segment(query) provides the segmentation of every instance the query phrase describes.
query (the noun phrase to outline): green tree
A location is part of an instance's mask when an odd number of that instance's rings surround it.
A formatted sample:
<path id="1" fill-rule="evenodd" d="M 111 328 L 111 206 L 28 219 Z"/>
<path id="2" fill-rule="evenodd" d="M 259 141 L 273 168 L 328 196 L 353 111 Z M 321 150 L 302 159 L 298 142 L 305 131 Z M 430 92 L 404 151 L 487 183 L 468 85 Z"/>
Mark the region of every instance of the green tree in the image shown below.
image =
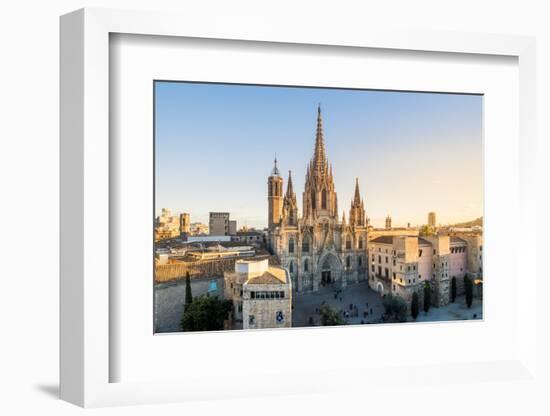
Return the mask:
<path id="1" fill-rule="evenodd" d="M 421 226 L 419 231 L 419 235 L 424 236 L 432 236 L 436 234 L 436 231 L 434 227 L 428 225 L 425 225 Z"/>
<path id="2" fill-rule="evenodd" d="M 384 297 L 383 304 L 385 311 L 385 317 L 387 321 L 394 322 L 402 322 L 406 321 L 408 308 L 406 303 L 401 297 L 396 295 L 389 294 Z"/>
<path id="3" fill-rule="evenodd" d="M 451 302 L 455 302 L 457 291 L 456 281 L 456 277 L 454 276 L 453 275 L 451 282 Z"/>
<path id="4" fill-rule="evenodd" d="M 388 294 L 383 297 L 383 301 L 384 313 L 386 317 L 390 317 L 393 313 L 393 296 L 392 294 Z"/>
<path id="5" fill-rule="evenodd" d="M 337 310 L 333 308 L 326 304 L 320 306 L 321 323 L 323 326 L 327 326 L 344 325 L 345 321 Z"/>
<path id="6" fill-rule="evenodd" d="M 416 320 L 417 317 L 419 313 L 419 300 L 417 292 L 414 292 L 412 296 L 411 309 L 411 314 L 412 318 Z"/>
<path id="7" fill-rule="evenodd" d="M 191 304 L 193 300 L 192 293 L 191 289 L 190 276 L 189 272 L 186 272 L 185 289 L 185 307 L 186 307 Z"/>
<path id="8" fill-rule="evenodd" d="M 467 277 L 465 277 L 465 298 L 467 307 L 469 308 L 472 306 L 473 298 L 473 282 Z"/>
<path id="9" fill-rule="evenodd" d="M 216 296 L 201 295 L 193 300 L 190 304 L 185 307 L 180 323 L 180 329 L 183 331 L 201 331 L 222 330 L 224 327 L 224 322 L 228 317 L 229 312 L 232 310 L 232 303 L 230 300 L 220 299 Z"/>
<path id="10" fill-rule="evenodd" d="M 431 288 L 429 283 L 425 281 L 424 290 L 424 299 L 423 308 L 426 314 L 429 310 L 431 306 Z"/>

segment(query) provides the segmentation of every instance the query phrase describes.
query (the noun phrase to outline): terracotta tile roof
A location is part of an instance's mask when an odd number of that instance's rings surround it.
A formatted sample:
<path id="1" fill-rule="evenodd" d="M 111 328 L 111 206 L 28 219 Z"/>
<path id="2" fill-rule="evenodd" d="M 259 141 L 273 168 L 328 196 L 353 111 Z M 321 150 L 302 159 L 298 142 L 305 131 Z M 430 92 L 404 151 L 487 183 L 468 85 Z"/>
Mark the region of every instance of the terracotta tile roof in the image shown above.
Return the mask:
<path id="1" fill-rule="evenodd" d="M 272 270 L 264 273 L 262 275 L 251 278 L 248 280 L 248 284 L 286 284 L 286 277 L 283 270 L 281 269 L 283 272 L 282 277 L 280 274 Z M 275 275 L 279 274 L 279 276 Z"/>
<path id="2" fill-rule="evenodd" d="M 370 241 L 372 242 L 380 244 L 387 244 L 392 245 L 394 236 L 380 236 Z M 421 245 L 428 245 L 432 246 L 430 242 L 420 237 L 417 237 L 418 239 L 418 244 Z M 416 236 L 408 236 L 410 237 L 414 237 Z"/>
<path id="3" fill-rule="evenodd" d="M 387 244 L 393 244 L 393 236 L 380 236 L 372 240 L 370 241 L 374 243 Z"/>
<path id="4" fill-rule="evenodd" d="M 454 236 L 450 236 L 450 243 L 453 244 L 453 243 L 460 244 L 466 244 L 466 241 L 458 237 Z"/>

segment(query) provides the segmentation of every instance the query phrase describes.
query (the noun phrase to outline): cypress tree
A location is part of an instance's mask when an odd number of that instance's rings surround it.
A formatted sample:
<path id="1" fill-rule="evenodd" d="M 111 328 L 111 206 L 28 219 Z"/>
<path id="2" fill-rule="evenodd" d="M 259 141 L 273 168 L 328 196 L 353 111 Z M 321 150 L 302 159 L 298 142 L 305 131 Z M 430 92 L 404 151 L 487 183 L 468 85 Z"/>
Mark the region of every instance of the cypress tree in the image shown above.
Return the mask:
<path id="1" fill-rule="evenodd" d="M 424 303 L 423 308 L 426 314 L 429 310 L 431 305 L 431 290 L 430 286 L 428 282 L 425 282 L 424 291 Z"/>
<path id="2" fill-rule="evenodd" d="M 185 304 L 186 308 L 189 304 L 191 304 L 193 300 L 191 289 L 190 278 L 190 276 L 189 272 L 186 272 L 185 300 Z"/>
<path id="3" fill-rule="evenodd" d="M 452 277 L 451 286 L 451 302 L 455 302 L 457 291 L 456 281 L 456 277 L 454 276 Z"/>
<path id="4" fill-rule="evenodd" d="M 465 295 L 467 307 L 470 308 L 472 304 L 473 300 L 473 283 L 470 279 L 466 277 L 465 284 Z"/>
<path id="5" fill-rule="evenodd" d="M 419 312 L 419 301 L 417 292 L 414 292 L 412 296 L 411 309 L 411 315 L 415 321 L 417 317 Z"/>

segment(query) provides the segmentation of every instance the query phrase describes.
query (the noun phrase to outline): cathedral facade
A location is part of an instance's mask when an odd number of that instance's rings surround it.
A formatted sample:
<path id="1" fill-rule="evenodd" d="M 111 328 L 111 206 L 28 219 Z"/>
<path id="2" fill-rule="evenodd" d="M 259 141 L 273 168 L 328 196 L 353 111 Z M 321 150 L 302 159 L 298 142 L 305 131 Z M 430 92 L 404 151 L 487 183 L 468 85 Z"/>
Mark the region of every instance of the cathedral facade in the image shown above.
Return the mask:
<path id="1" fill-rule="evenodd" d="M 328 160 L 325 149 L 321 112 L 319 106 L 318 111 L 314 154 L 307 167 L 304 190 L 302 197 L 302 212 L 300 216 L 290 170 L 285 193 L 283 195 L 283 180 L 278 169 L 276 160 L 271 174 L 268 179 L 268 209 L 269 245 L 273 253 L 277 255 L 283 267 L 288 269 L 294 289 L 298 292 L 306 292 L 317 291 L 322 285 L 336 283 L 342 286 L 367 279 L 367 243 L 368 221 L 360 194 L 358 180 L 356 179 L 354 196 L 350 207 L 347 221 L 345 211 L 339 218 L 337 195 L 334 184 L 332 166 Z"/>

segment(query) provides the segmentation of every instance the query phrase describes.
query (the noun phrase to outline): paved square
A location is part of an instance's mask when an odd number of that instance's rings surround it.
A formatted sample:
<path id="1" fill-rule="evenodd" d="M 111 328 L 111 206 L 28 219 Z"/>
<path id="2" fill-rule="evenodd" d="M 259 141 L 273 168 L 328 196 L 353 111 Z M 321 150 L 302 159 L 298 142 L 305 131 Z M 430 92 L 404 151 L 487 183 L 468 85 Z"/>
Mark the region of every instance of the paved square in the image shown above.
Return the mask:
<path id="1" fill-rule="evenodd" d="M 362 282 L 349 285 L 342 289 L 336 284 L 321 287 L 318 292 L 306 294 L 296 293 L 293 294 L 293 317 L 292 326 L 296 327 L 311 326 L 310 321 L 310 316 L 313 320 L 314 325 L 320 325 L 320 316 L 319 309 L 324 302 L 339 311 L 344 319 L 349 324 L 374 323 L 380 322 L 383 311 L 382 298 L 374 291 L 369 288 L 367 282 Z"/>

